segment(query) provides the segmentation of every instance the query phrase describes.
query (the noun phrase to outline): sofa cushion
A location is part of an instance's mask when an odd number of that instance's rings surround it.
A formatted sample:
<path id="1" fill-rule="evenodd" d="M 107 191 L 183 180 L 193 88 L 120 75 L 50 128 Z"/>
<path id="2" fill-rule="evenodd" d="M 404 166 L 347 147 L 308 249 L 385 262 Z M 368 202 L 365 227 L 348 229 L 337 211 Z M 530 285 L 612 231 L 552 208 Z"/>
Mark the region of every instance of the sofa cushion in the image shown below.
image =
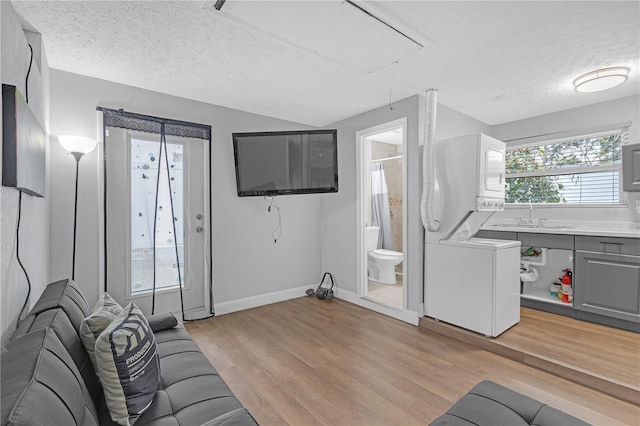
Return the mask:
<path id="1" fill-rule="evenodd" d="M 82 377 L 92 397 L 94 403 L 97 406 L 102 398 L 102 388 L 98 381 L 96 372 L 80 339 L 70 320 L 63 310 L 59 308 L 55 308 L 27 317 L 22 321 L 20 326 L 13 335 L 13 339 L 31 332 L 51 328 L 54 332 L 71 357 Z"/>
<path id="2" fill-rule="evenodd" d="M 2 389 L 1 406 L 1 421 L 3 425 L 76 425 L 91 426 L 98 425 L 98 419 L 95 407 L 79 372 L 70 356 L 52 329 L 48 328 L 21 335 L 9 343 L 1 358 L 1 385 Z"/>
<path id="3" fill-rule="evenodd" d="M 525 425 L 552 426 L 569 425 L 588 426 L 588 423 L 533 399 L 490 381 L 482 381 L 455 403 L 446 413 L 435 420 L 429 426 L 463 426 L 467 425 L 492 426 L 506 425 L 511 426 Z"/>
<path id="4" fill-rule="evenodd" d="M 204 424 L 220 426 L 227 425 L 257 425 L 257 423 L 231 391 L 181 324 L 173 328 L 157 332 L 156 337 L 160 359 L 161 381 L 152 405 L 136 422 L 136 426 L 151 425 L 171 426 Z M 101 420 L 105 414 L 101 412 Z"/>
<path id="5" fill-rule="evenodd" d="M 101 333 L 110 325 L 114 318 L 124 310 L 108 293 L 104 292 L 100 297 L 86 318 L 82 321 L 79 332 L 80 338 L 85 348 L 94 367 L 97 372 L 97 367 L 95 353 L 95 346 L 96 340 Z"/>
<path id="6" fill-rule="evenodd" d="M 160 378 L 160 369 L 157 346 L 154 336 L 143 314 L 134 303 L 130 303 L 124 309 L 98 337 L 95 346 L 95 352 L 98 369 L 105 396 L 106 404 L 112 419 L 116 422 L 125 426 L 129 426 L 135 423 L 139 416 L 148 409 L 154 398 Z"/>
<path id="7" fill-rule="evenodd" d="M 28 314 L 28 316 L 35 315 L 50 309 L 59 308 L 63 309 L 77 332 L 82 322 L 89 312 L 89 307 L 85 298 L 81 291 L 72 280 L 66 279 L 52 283 L 47 286 L 34 306 Z"/>

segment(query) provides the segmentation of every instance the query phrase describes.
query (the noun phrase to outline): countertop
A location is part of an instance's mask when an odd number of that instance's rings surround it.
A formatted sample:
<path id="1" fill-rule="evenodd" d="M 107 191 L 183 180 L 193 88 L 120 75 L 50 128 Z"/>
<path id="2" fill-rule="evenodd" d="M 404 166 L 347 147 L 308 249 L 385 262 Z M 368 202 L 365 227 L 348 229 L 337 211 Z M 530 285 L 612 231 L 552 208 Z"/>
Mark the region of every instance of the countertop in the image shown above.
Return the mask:
<path id="1" fill-rule="evenodd" d="M 526 233 L 560 234 L 567 235 L 606 236 L 613 237 L 636 238 L 640 238 L 640 223 L 635 222 L 581 221 L 553 220 L 542 220 L 542 227 L 538 220 L 534 219 L 532 225 L 524 225 L 519 221 L 507 219 L 490 220 L 480 229 L 495 231 L 504 231 Z"/>

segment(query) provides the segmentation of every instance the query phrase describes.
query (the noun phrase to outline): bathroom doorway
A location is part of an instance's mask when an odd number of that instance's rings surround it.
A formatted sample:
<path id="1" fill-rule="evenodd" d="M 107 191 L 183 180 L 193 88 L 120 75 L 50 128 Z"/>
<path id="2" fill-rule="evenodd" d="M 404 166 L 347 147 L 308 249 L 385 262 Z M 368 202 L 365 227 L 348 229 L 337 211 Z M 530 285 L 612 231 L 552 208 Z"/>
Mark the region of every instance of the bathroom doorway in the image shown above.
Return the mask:
<path id="1" fill-rule="evenodd" d="M 360 297 L 378 306 L 389 315 L 401 318 L 400 314 L 407 308 L 406 271 L 404 267 L 406 256 L 406 170 L 405 162 L 406 144 L 406 119 L 401 119 L 357 132 L 356 137 L 358 143 L 358 276 Z"/>

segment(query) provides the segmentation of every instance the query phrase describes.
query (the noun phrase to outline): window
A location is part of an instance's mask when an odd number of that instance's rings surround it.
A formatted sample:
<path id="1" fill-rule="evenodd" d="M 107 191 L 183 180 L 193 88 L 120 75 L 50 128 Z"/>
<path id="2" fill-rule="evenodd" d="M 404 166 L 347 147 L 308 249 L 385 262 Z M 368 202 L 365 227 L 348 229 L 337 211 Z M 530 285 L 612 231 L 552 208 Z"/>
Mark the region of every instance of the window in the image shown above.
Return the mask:
<path id="1" fill-rule="evenodd" d="M 541 141 L 522 145 L 508 146 L 506 154 L 506 178 L 505 199 L 506 203 L 538 203 L 583 204 L 588 203 L 613 204 L 620 203 L 621 179 L 621 146 L 626 142 L 628 127 L 604 132 L 546 141 Z"/>

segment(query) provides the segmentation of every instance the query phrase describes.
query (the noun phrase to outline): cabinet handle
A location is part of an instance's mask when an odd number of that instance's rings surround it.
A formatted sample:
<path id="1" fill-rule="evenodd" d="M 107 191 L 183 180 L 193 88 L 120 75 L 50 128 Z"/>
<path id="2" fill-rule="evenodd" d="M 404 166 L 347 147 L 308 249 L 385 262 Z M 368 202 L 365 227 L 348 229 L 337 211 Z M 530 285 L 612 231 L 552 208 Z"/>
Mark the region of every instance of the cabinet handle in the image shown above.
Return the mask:
<path id="1" fill-rule="evenodd" d="M 610 242 L 602 241 L 599 243 L 604 244 L 613 245 L 617 245 L 621 246 L 625 244 L 624 243 L 618 242 Z"/>

